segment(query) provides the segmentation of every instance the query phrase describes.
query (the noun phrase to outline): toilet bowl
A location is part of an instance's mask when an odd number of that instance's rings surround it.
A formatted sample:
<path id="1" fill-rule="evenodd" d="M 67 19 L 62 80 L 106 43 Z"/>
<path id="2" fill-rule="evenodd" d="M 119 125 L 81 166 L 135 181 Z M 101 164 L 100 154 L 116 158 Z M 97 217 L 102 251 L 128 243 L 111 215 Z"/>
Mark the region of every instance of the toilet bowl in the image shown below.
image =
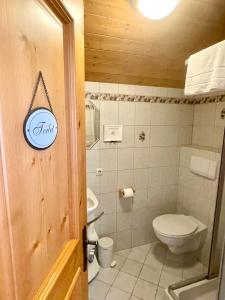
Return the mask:
<path id="1" fill-rule="evenodd" d="M 175 254 L 182 254 L 196 251 L 202 247 L 206 236 L 207 228 L 205 225 L 195 218 L 191 216 L 184 215 L 178 214 L 167 214 L 156 217 L 152 224 L 156 236 L 162 243 L 166 244 L 171 252 Z"/>

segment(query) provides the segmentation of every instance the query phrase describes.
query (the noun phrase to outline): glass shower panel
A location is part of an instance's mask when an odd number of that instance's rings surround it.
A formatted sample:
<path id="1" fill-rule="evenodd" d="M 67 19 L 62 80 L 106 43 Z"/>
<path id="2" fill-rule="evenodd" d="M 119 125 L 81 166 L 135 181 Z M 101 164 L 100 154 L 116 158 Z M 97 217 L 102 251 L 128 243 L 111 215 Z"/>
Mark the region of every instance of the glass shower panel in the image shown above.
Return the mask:
<path id="1" fill-rule="evenodd" d="M 223 244 L 225 233 L 225 191 L 224 187 L 225 179 L 225 142 L 223 139 L 223 145 L 221 158 L 220 173 L 218 187 L 216 206 L 215 210 L 214 223 L 212 238 L 211 253 L 210 257 L 209 272 L 209 278 L 212 278 L 218 276 L 220 268 L 220 264 L 223 250 Z"/>

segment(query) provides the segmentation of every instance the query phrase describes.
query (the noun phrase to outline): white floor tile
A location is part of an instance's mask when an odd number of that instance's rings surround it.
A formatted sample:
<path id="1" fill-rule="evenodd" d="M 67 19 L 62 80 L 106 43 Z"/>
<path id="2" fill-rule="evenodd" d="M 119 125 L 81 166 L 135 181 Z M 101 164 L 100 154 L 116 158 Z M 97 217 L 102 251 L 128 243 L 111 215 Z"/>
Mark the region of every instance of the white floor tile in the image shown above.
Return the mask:
<path id="1" fill-rule="evenodd" d="M 97 280 L 99 280 L 111 285 L 115 279 L 119 272 L 118 270 L 111 268 L 101 268 L 97 277 Z"/>
<path id="2" fill-rule="evenodd" d="M 147 255 L 150 249 L 150 244 L 144 244 L 146 245 L 142 245 L 134 248 L 132 249 L 138 249 L 146 253 L 146 255 Z"/>
<path id="3" fill-rule="evenodd" d="M 169 273 L 163 272 L 162 272 L 159 283 L 159 286 L 163 288 L 167 288 L 169 285 L 182 281 L 182 278 L 180 277 L 175 276 Z"/>
<path id="4" fill-rule="evenodd" d="M 134 276 L 137 277 L 138 277 L 141 271 L 143 264 L 130 259 L 127 259 L 121 270 L 122 271 L 129 274 Z"/>
<path id="5" fill-rule="evenodd" d="M 155 284 L 158 285 L 159 279 L 160 279 L 161 271 L 160 269 L 156 268 L 155 268 L 151 266 L 144 265 L 139 277 L 144 280 Z"/>
<path id="6" fill-rule="evenodd" d="M 163 268 L 163 272 L 165 272 L 173 275 L 178 277 L 182 277 L 183 269 L 183 263 L 179 261 L 171 260 L 167 260 Z"/>
<path id="7" fill-rule="evenodd" d="M 116 288 L 114 288 L 112 287 L 109 292 L 105 299 L 106 300 L 129 300 L 131 296 L 131 294 L 129 294 Z"/>
<path id="8" fill-rule="evenodd" d="M 131 275 L 127 274 L 123 272 L 120 272 L 117 277 L 114 283 L 113 282 L 113 287 L 118 288 L 128 293 L 132 293 L 134 287 L 137 280 L 137 278 Z"/>
<path id="9" fill-rule="evenodd" d="M 133 292 L 133 295 L 138 297 L 144 300 L 156 299 L 155 298 L 157 287 L 157 285 L 153 284 L 143 280 L 139 279 L 138 280 Z"/>
<path id="10" fill-rule="evenodd" d="M 158 287 L 155 300 L 162 300 L 166 299 L 164 298 L 165 296 L 165 290 L 162 288 Z"/>
<path id="11" fill-rule="evenodd" d="M 116 266 L 114 268 L 118 270 L 120 270 L 124 264 L 127 258 L 124 256 L 119 255 L 115 254 L 113 258 L 113 260 L 117 261 L 116 262 Z"/>
<path id="12" fill-rule="evenodd" d="M 145 259 L 147 255 L 147 253 L 146 252 L 141 250 L 137 247 L 135 248 L 133 248 L 128 256 L 128 258 L 136 261 L 140 263 L 144 263 Z"/>
<path id="13" fill-rule="evenodd" d="M 90 283 L 89 286 L 89 297 L 93 300 L 104 300 L 110 288 L 110 285 L 103 282 L 95 279 L 95 280 Z"/>
<path id="14" fill-rule="evenodd" d="M 152 253 L 149 253 L 144 263 L 146 265 L 148 265 L 159 269 L 162 270 L 163 266 L 163 261 L 161 261 L 155 257 Z"/>
<path id="15" fill-rule="evenodd" d="M 164 289 L 170 285 L 203 273 L 204 267 L 201 262 L 199 262 L 197 258 L 190 254 L 181 256 L 172 254 L 165 246 L 158 242 L 153 244 L 149 244 L 116 252 L 113 259 L 117 261 L 115 268 L 101 269 L 98 276 L 89 286 L 89 300 L 160 300 L 164 300 Z"/>
<path id="16" fill-rule="evenodd" d="M 130 255 L 131 249 L 127 249 L 119 251 L 118 251 L 114 254 L 126 257 L 128 257 L 129 253 Z"/>

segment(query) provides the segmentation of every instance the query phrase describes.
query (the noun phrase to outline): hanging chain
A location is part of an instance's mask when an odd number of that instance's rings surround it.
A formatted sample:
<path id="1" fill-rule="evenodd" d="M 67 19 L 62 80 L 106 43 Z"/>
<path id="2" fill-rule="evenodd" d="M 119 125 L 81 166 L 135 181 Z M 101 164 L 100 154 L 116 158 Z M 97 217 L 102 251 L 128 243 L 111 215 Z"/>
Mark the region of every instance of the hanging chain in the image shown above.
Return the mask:
<path id="1" fill-rule="evenodd" d="M 50 100 L 47 89 L 43 76 L 41 71 L 39 71 L 38 77 L 35 87 L 33 95 L 28 111 L 28 113 L 30 113 L 32 109 L 33 105 L 37 92 L 38 87 L 41 80 L 43 86 L 46 97 L 50 108 L 51 112 L 53 112 L 52 106 Z"/>

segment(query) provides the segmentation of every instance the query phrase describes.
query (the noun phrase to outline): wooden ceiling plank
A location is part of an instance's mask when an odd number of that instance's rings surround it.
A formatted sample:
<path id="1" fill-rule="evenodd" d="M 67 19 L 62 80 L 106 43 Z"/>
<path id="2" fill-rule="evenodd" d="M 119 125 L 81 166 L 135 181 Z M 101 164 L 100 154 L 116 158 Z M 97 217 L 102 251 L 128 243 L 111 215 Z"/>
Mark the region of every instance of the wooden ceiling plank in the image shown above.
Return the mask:
<path id="1" fill-rule="evenodd" d="M 129 23 L 125 21 L 111 18 L 88 14 L 87 14 L 85 18 L 85 32 L 88 33 L 99 34 L 109 36 L 122 38 L 153 43 L 161 40 L 168 41 L 175 40 L 173 41 L 179 40 L 180 43 L 185 43 L 196 44 L 204 38 L 210 44 L 211 40 L 217 39 L 219 41 L 225 37 L 225 33 L 222 35 L 217 33 L 213 31 L 213 35 L 208 29 L 204 34 L 199 33 L 200 29 L 197 25 L 190 33 L 186 34 L 182 33 L 178 34 L 178 32 L 170 29 L 166 25 L 166 29 L 158 28 L 155 30 L 147 29 L 140 24 L 138 25 L 134 23 Z"/>
<path id="2" fill-rule="evenodd" d="M 162 42 L 158 43 L 151 44 L 153 43 L 142 42 L 114 37 L 111 37 L 102 35 L 87 33 L 85 36 L 85 47 L 88 49 L 104 50 L 108 50 L 120 52 L 127 54 L 134 54 L 142 56 L 163 57 L 170 59 L 174 59 L 174 56 L 178 60 L 182 60 L 184 61 L 192 54 L 202 49 L 199 45 L 188 45 L 184 46 L 177 41 L 175 42 L 171 41 L 167 44 Z"/>

